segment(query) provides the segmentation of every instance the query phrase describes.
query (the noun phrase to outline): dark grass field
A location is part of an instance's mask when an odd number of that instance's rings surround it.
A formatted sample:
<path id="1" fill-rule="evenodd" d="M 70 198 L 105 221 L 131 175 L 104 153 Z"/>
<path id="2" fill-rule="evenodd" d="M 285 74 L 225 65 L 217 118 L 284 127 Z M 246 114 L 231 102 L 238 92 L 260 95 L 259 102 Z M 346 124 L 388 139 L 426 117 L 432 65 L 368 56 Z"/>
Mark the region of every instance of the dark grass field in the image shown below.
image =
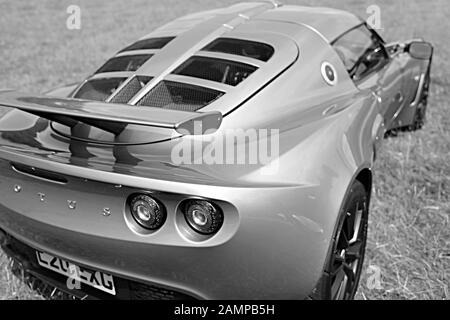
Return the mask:
<path id="1" fill-rule="evenodd" d="M 366 8 L 376 3 L 381 9 L 382 34 L 387 41 L 404 40 L 421 37 L 433 43 L 436 49 L 432 72 L 432 82 L 427 123 L 422 131 L 411 133 L 402 133 L 397 137 L 387 139 L 376 163 L 368 245 L 364 271 L 357 299 L 450 299 L 449 285 L 450 281 L 450 45 L 450 4 L 449 0 L 331 1 L 290 1 L 285 3 L 336 7 L 352 11 L 363 17 L 367 17 Z M 123 0 L 93 1 L 66 0 L 58 1 L 26 0 L 0 1 L 0 88 L 14 88 L 36 93 L 64 84 L 78 81 L 86 77 L 119 49 L 173 18 L 192 12 L 223 6 L 237 2 L 233 0 L 189 0 L 163 0 L 159 1 L 141 0 L 127 1 Z M 30 291 L 9 273 L 6 259 L 0 252 L 0 299 L 40 299 L 37 295 Z M 66 8 L 72 4 L 80 5 L 82 11 L 81 30 L 75 31 L 66 29 Z M 371 266 L 381 271 L 381 287 L 370 290 L 373 273 L 368 271 Z"/>

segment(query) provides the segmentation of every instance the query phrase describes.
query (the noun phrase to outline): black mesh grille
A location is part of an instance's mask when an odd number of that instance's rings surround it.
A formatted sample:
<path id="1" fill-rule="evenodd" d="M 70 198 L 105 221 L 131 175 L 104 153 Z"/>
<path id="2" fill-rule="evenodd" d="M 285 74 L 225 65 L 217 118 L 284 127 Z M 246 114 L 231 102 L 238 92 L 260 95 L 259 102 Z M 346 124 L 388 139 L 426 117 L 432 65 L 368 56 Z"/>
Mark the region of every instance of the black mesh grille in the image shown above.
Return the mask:
<path id="1" fill-rule="evenodd" d="M 249 57 L 263 61 L 267 61 L 273 56 L 274 52 L 274 48 L 270 45 L 258 42 L 229 38 L 220 38 L 215 40 L 206 46 L 203 51 L 219 52 L 224 53 Z"/>
<path id="2" fill-rule="evenodd" d="M 138 106 L 146 106 L 187 111 L 195 111 L 207 105 L 218 98 L 223 95 L 223 92 L 188 84 L 169 81 L 162 81 L 138 102 Z"/>
<path id="3" fill-rule="evenodd" d="M 96 79 L 87 81 L 78 91 L 74 96 L 75 98 L 98 101 L 104 101 L 125 81 L 126 77 L 120 77 L 118 78 L 112 78 Z"/>
<path id="4" fill-rule="evenodd" d="M 124 104 L 128 103 L 131 99 L 133 97 L 153 78 L 151 77 L 139 76 L 135 76 L 119 91 L 117 93 L 111 100 L 111 102 L 116 103 L 124 103 Z"/>
<path id="5" fill-rule="evenodd" d="M 134 43 L 120 51 L 120 52 L 136 50 L 156 49 L 160 49 L 162 48 L 172 40 L 175 38 L 173 37 L 162 37 L 160 38 L 153 38 L 141 40 Z"/>
<path id="6" fill-rule="evenodd" d="M 148 54 L 146 55 L 135 55 L 116 57 L 109 60 L 99 69 L 95 72 L 98 73 L 108 72 L 131 71 L 135 71 L 150 58 L 153 56 Z"/>
<path id="7" fill-rule="evenodd" d="M 130 282 L 130 295 L 131 293 L 130 299 L 133 300 L 195 300 L 189 296 L 182 293 L 163 288 L 158 286 L 149 285 L 141 283 L 134 282 Z"/>
<path id="8" fill-rule="evenodd" d="M 189 76 L 213 81 L 235 86 L 244 80 L 255 71 L 257 67 L 242 63 L 227 60 L 203 57 L 191 57 L 173 72 L 175 74 Z"/>

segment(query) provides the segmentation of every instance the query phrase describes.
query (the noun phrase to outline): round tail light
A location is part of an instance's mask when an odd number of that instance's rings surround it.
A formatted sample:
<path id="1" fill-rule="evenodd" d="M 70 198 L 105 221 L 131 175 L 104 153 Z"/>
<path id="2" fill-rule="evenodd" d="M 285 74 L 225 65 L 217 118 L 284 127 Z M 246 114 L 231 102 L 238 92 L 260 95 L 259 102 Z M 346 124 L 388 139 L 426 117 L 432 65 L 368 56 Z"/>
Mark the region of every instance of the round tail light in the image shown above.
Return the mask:
<path id="1" fill-rule="evenodd" d="M 160 228 L 164 224 L 166 217 L 166 213 L 164 207 L 157 201 L 151 197 L 147 195 L 136 195 L 131 199 L 130 204 L 130 210 L 133 217 L 138 224 L 142 227 L 149 230 L 155 230 Z"/>
<path id="2" fill-rule="evenodd" d="M 187 222 L 190 227 L 195 231 L 201 234 L 206 235 L 211 235 L 215 233 L 219 230 L 222 225 L 223 221 L 223 214 L 220 208 L 208 201 L 202 200 L 190 200 L 185 203 L 184 208 L 184 215 Z"/>

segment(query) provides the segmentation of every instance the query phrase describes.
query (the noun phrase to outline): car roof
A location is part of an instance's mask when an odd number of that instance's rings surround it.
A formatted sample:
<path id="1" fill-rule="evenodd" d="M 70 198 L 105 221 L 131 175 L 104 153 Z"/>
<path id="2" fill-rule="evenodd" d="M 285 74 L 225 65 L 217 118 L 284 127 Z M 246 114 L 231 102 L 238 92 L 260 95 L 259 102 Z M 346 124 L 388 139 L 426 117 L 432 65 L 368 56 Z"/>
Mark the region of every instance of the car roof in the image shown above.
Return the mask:
<path id="1" fill-rule="evenodd" d="M 314 7 L 291 5 L 283 5 L 274 1 L 262 1 L 258 2 L 241 3 L 224 8 L 200 12 L 184 16 L 165 25 L 145 37 L 154 36 L 159 33 L 169 33 L 180 34 L 207 20 L 211 21 L 218 20 L 225 15 L 250 16 L 249 22 L 261 20 L 276 22 L 282 22 L 302 25 L 306 26 L 317 33 L 328 42 L 331 42 L 347 31 L 355 27 L 363 22 L 359 17 L 349 12 L 337 9 L 322 7 Z"/>
<path id="2" fill-rule="evenodd" d="M 284 6 L 267 11 L 257 18 L 262 19 L 276 21 L 282 21 L 292 23 L 298 23 L 307 26 L 320 34 L 329 42 L 331 42 L 347 31 L 362 23 L 361 19 L 353 14 L 345 11 L 335 9 L 320 7 L 290 6 Z"/>

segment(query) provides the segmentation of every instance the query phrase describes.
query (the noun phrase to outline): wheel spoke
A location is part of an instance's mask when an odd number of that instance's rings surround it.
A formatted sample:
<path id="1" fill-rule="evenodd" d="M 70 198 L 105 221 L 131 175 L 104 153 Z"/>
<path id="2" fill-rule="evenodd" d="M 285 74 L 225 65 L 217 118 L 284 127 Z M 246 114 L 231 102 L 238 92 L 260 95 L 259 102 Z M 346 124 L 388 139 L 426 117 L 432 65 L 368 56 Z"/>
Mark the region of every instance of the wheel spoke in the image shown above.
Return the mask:
<path id="1" fill-rule="evenodd" d="M 349 239 L 348 239 L 346 234 L 342 229 L 340 234 L 337 245 L 337 249 L 340 250 L 348 248 L 349 244 Z"/>
<path id="2" fill-rule="evenodd" d="M 346 223 L 346 231 L 347 239 L 350 240 L 351 240 L 355 231 L 355 213 L 357 209 L 356 207 L 356 210 L 351 212 L 347 212 Z"/>
<path id="3" fill-rule="evenodd" d="M 345 262 L 336 262 L 337 266 L 334 267 L 330 274 L 333 277 L 337 276 L 338 273 L 343 272 L 344 266 L 343 268 L 343 263 Z"/>
<path id="4" fill-rule="evenodd" d="M 350 295 L 352 291 L 355 284 L 355 279 L 356 277 L 352 267 L 349 265 L 345 263 L 344 264 L 344 271 L 346 275 L 348 280 L 346 284 L 345 285 L 345 291 L 344 298 L 345 300 L 345 295 L 349 294 Z"/>
<path id="5" fill-rule="evenodd" d="M 337 264 L 341 264 L 345 262 L 345 258 L 338 253 L 337 252 L 334 256 L 334 260 L 335 258 L 334 262 Z"/>
<path id="6" fill-rule="evenodd" d="M 340 289 L 345 279 L 346 274 L 345 273 L 343 268 L 341 267 L 334 277 L 334 281 L 332 282 L 331 291 L 331 295 L 333 299 L 337 299 L 336 298 L 340 291 Z"/>
<path id="7" fill-rule="evenodd" d="M 351 235 L 349 235 L 349 240 L 350 244 L 356 242 L 359 236 L 362 224 L 362 219 L 364 208 L 360 209 L 359 206 L 359 204 L 357 204 L 356 210 L 354 215 L 353 224 L 353 231 Z"/>
<path id="8" fill-rule="evenodd" d="M 345 273 L 349 280 L 349 282 L 353 282 L 355 278 L 354 272 L 352 267 L 349 264 L 345 263 L 343 265 L 343 269 Z"/>
<path id="9" fill-rule="evenodd" d="M 350 245 L 346 252 L 346 258 L 348 258 L 347 261 L 353 262 L 361 257 L 362 242 L 361 240 L 357 240 L 357 241 L 351 244 Z"/>

